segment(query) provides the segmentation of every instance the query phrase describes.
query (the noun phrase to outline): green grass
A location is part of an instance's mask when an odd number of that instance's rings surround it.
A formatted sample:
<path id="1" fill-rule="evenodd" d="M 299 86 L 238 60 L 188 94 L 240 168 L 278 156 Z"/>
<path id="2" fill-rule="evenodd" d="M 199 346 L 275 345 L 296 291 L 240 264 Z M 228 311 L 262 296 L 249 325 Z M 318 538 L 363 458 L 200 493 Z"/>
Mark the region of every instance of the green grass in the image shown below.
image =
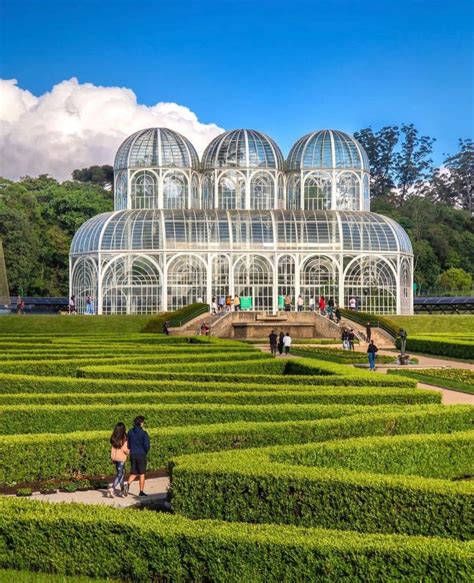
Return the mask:
<path id="1" fill-rule="evenodd" d="M 408 335 L 417 335 L 427 333 L 468 333 L 472 334 L 474 330 L 474 315 L 441 315 L 443 314 L 431 315 L 420 314 L 412 316 L 390 316 L 389 319 L 397 329 L 403 328 L 407 331 Z"/>

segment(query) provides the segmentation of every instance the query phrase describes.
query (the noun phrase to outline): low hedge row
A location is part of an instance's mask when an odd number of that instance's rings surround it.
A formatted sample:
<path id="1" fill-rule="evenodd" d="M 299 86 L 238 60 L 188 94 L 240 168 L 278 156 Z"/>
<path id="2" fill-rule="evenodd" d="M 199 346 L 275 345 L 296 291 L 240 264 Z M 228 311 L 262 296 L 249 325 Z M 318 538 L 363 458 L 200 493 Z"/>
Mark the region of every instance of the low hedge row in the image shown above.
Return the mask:
<path id="1" fill-rule="evenodd" d="M 296 355 L 320 359 L 343 364 L 360 364 L 368 362 L 368 357 L 365 352 L 361 352 L 331 348 L 304 347 L 300 348 L 296 348 L 291 352 Z M 395 356 L 390 356 L 381 355 L 377 357 L 377 362 L 385 364 L 394 363 L 395 360 Z"/>
<path id="2" fill-rule="evenodd" d="M 442 394 L 438 391 L 432 391 L 402 388 L 370 387 L 342 387 L 322 386 L 316 387 L 295 385 L 291 387 L 266 388 L 261 385 L 249 386 L 236 385 L 232 387 L 221 383 L 205 384 L 206 390 L 200 390 L 195 385 L 192 390 L 177 386 L 175 391 L 168 391 L 166 386 L 154 392 L 136 392 L 135 388 L 126 382 L 123 391 L 109 392 L 62 392 L 8 393 L 0 394 L 0 405 L 30 404 L 79 405 L 108 403 L 110 406 L 121 403 L 146 403 L 150 404 L 185 403 L 264 404 L 292 403 L 349 404 L 362 405 L 399 404 L 430 404 L 441 403 Z"/>
<path id="3" fill-rule="evenodd" d="M 128 581 L 152 581 L 238 583 L 245 581 L 259 583 L 308 581 L 321 582 L 331 580 L 362 580 L 381 581 L 410 579 L 459 583 L 471 580 L 473 575 L 472 555 L 468 544 L 452 540 L 390 535 L 366 535 L 317 529 L 301 529 L 289 526 L 236 524 L 219 521 L 192 521 L 183 517 L 149 512 L 141 513 L 138 521 L 135 513 L 117 511 L 111 508 L 80 505 L 49 505 L 29 500 L 2 499 L 0 503 L 0 538 L 2 548 L 0 565 L 26 568 L 30 570 L 115 578 Z"/>
<path id="4" fill-rule="evenodd" d="M 293 385 L 326 385 L 331 384 L 332 386 L 415 387 L 416 381 L 405 377 L 394 375 L 375 375 L 356 370 L 340 370 L 339 375 L 332 375 L 323 370 L 321 374 L 313 368 L 311 374 L 273 374 L 256 372 L 251 374 L 220 372 L 205 372 L 201 370 L 183 372 L 168 369 L 154 372 L 148 371 L 141 372 L 134 367 L 106 366 L 91 366 L 78 368 L 77 377 L 92 379 L 128 380 L 155 382 L 159 381 L 161 385 L 165 381 L 204 383 L 221 383 L 244 384 L 262 384 L 266 386 Z"/>
<path id="5" fill-rule="evenodd" d="M 406 350 L 410 352 L 421 353 L 471 360 L 474 360 L 474 341 L 455 339 L 430 337 L 422 336 L 410 336 L 407 340 Z M 397 338 L 397 348 L 400 348 L 400 340 Z"/>
<path id="6" fill-rule="evenodd" d="M 472 408 L 468 406 L 452 406 L 448 408 L 439 405 L 423 406 L 415 405 L 377 413 L 372 410 L 359 415 L 314 421 L 260 422 L 247 422 L 149 429 L 152 445 L 149 457 L 150 470 L 163 468 L 170 459 L 178 455 L 230 449 L 247 448 L 281 444 L 296 444 L 371 435 L 394 435 L 398 434 L 444 432 L 469 429 L 472 424 Z M 30 481 L 69 478 L 73 476 L 96 476 L 111 473 L 109 446 L 110 430 L 104 431 L 89 431 L 61 434 L 0 436 L 0 485 Z"/>
<path id="7" fill-rule="evenodd" d="M 404 468 L 403 457 L 407 450 L 406 443 L 401 456 L 397 454 L 401 439 L 391 438 L 390 453 L 384 457 L 394 475 L 370 472 L 370 463 L 366 471 L 352 471 L 345 468 L 326 467 L 332 464 L 364 468 L 364 462 L 354 452 L 358 447 L 348 439 L 345 457 L 338 461 L 337 456 L 344 448 L 339 441 L 301 447 L 306 454 L 298 458 L 299 448 L 264 448 L 245 451 L 188 456 L 173 459 L 170 465 L 172 469 L 171 497 L 174 511 L 194 519 L 201 518 L 215 518 L 232 521 L 280 523 L 363 532 L 399 533 L 414 535 L 455 537 L 466 540 L 472 537 L 472 514 L 474 488 L 470 482 L 433 479 L 416 476 L 397 475 L 397 462 L 401 467 L 400 473 L 410 465 L 410 458 Z M 462 437 L 448 437 L 452 443 L 457 442 L 461 452 L 456 455 L 461 472 L 468 466 L 467 457 L 473 446 L 472 431 Z M 452 448 L 439 448 L 436 452 L 440 457 L 453 455 Z M 427 436 L 431 445 L 442 437 Z M 418 436 L 418 443 L 422 442 L 424 436 Z M 293 461 L 293 453 L 297 459 L 298 465 Z M 325 449 L 332 449 L 324 456 Z M 379 460 L 378 469 L 384 462 Z M 319 453 L 323 463 L 319 464 Z"/>
<path id="8" fill-rule="evenodd" d="M 335 394 L 344 388 L 355 389 L 364 388 L 364 389 L 389 387 L 390 389 L 415 387 L 416 381 L 405 377 L 381 375 L 373 376 L 330 376 L 264 375 L 237 375 L 227 374 L 203 375 L 183 373 L 180 378 L 172 378 L 181 375 L 164 373 L 159 377 L 159 381 L 112 378 L 107 377 L 113 373 L 114 367 L 106 367 L 101 373 L 102 367 L 96 370 L 93 366 L 89 375 L 89 369 L 84 378 L 4 374 L 0 373 L 0 394 L 28 393 L 32 395 L 48 393 L 119 393 L 125 396 L 140 392 L 147 392 L 151 393 L 193 391 L 266 391 L 309 390 L 329 388 Z"/>
<path id="9" fill-rule="evenodd" d="M 366 407 L 351 404 L 343 405 L 301 404 L 255 405 L 235 405 L 190 403 L 186 404 L 149 404 L 145 402 L 108 405 L 37 405 L 33 408 L 29 405 L 7 405 L 0 407 L 0 435 L 8 435 L 75 432 L 89 429 L 100 430 L 112 429 L 118 421 L 124 421 L 128 427 L 138 414 L 145 415 L 147 427 L 176 427 L 190 425 L 221 423 L 231 423 L 240 421 L 257 422 L 287 421 L 294 420 L 312 420 L 348 416 L 363 412 Z M 392 408 L 392 405 L 387 406 L 381 405 L 381 411 Z"/>
<path id="10" fill-rule="evenodd" d="M 474 374 L 472 371 L 460 369 L 418 369 L 409 371 L 397 371 L 398 373 L 421 382 L 450 389 L 461 392 L 470 394 L 474 394 L 474 386 L 473 382 Z"/>
<path id="11" fill-rule="evenodd" d="M 48 359 L 17 361 L 13 360 L 1 362 L 1 369 L 3 373 L 42 375 L 76 376 L 79 368 L 97 365 L 104 365 L 113 358 L 114 365 L 132 365 L 141 366 L 147 364 L 154 364 L 162 366 L 165 370 L 186 367 L 187 371 L 197 370 L 201 367 L 213 370 L 217 367 L 224 372 L 231 372 L 240 370 L 257 371 L 280 371 L 283 365 L 270 357 L 264 359 L 258 352 L 248 355 L 244 354 L 236 356 L 228 355 L 229 363 L 219 362 L 219 360 L 225 360 L 225 354 L 220 358 L 216 355 L 190 355 L 186 357 L 186 365 L 182 364 L 183 356 L 179 353 L 174 356 L 166 354 L 160 355 L 115 357 L 109 356 L 102 357 L 70 358 L 54 360 Z M 208 364 L 213 358 L 217 359 L 215 363 Z M 190 363 L 196 362 L 195 367 Z M 166 365 L 162 361 L 166 359 Z M 168 364 L 172 361 L 176 364 Z"/>

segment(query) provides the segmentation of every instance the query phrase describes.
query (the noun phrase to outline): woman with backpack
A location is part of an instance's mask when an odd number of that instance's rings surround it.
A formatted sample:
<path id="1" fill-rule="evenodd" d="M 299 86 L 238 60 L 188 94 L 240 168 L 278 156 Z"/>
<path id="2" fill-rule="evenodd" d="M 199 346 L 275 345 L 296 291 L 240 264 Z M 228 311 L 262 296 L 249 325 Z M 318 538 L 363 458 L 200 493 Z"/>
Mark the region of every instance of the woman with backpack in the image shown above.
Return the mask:
<path id="1" fill-rule="evenodd" d="M 115 491 L 120 490 L 119 496 L 123 496 L 123 492 L 125 473 L 125 464 L 129 452 L 126 427 L 124 423 L 120 422 L 116 424 L 110 439 L 111 447 L 111 459 L 114 465 L 115 465 L 116 475 L 114 480 L 107 490 L 107 494 L 109 498 L 113 498 L 115 495 Z"/>

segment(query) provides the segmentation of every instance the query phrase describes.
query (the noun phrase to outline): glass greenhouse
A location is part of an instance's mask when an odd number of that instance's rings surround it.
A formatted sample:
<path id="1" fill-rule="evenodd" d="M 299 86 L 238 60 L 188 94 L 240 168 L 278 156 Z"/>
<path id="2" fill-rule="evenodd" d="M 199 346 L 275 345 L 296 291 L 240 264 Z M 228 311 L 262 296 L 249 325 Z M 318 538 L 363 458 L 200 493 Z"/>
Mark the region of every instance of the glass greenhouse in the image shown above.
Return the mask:
<path id="1" fill-rule="evenodd" d="M 291 149 L 286 161 L 275 142 L 260 132 L 245 129 L 225 132 L 211 141 L 200 160 L 193 146 L 183 135 L 165 128 L 151 128 L 133 134 L 120 146 L 115 159 L 115 211 L 95 216 L 82 225 L 73 239 L 70 256 L 71 294 L 75 294 L 79 310 L 84 312 L 86 295 L 96 299 L 97 312 L 102 314 L 149 313 L 176 309 L 201 299 L 211 304 L 211 297 L 239 296 L 249 298 L 253 310 L 277 311 L 282 296 L 303 297 L 306 307 L 310 297 L 332 298 L 345 307 L 351 297 L 356 298 L 360 310 L 378 313 L 412 314 L 413 255 L 410 240 L 401 226 L 389 218 L 370 212 L 369 162 L 362 146 L 352 137 L 340 131 L 326 130 L 311 133 L 299 139 Z"/>

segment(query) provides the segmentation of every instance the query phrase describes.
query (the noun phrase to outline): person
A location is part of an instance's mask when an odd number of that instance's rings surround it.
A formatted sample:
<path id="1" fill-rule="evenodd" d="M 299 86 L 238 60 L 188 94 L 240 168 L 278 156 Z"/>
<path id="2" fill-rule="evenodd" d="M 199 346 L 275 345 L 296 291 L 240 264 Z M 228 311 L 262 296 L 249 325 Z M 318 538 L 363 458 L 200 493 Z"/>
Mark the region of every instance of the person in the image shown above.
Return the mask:
<path id="1" fill-rule="evenodd" d="M 169 336 L 170 332 L 169 327 L 169 322 L 167 321 L 165 321 L 163 327 L 163 334 Z"/>
<path id="2" fill-rule="evenodd" d="M 139 497 L 148 496 L 144 493 L 147 463 L 147 456 L 150 449 L 150 441 L 148 433 L 143 428 L 146 417 L 139 415 L 134 420 L 134 427 L 127 433 L 128 446 L 130 453 L 131 473 L 127 482 L 124 486 L 123 495 L 127 496 L 131 485 L 138 476 L 139 482 Z"/>
<path id="3" fill-rule="evenodd" d="M 69 303 L 69 314 L 77 314 L 76 303 L 76 298 L 74 294 L 70 296 Z"/>
<path id="4" fill-rule="evenodd" d="M 283 339 L 284 341 L 284 333 L 282 332 L 280 332 L 277 346 L 279 354 L 281 355 L 283 354 L 284 344 Z"/>
<path id="5" fill-rule="evenodd" d="M 209 335 L 210 329 L 207 323 L 204 322 L 201 326 L 200 331 L 200 335 L 210 336 Z"/>
<path id="6" fill-rule="evenodd" d="M 332 297 L 328 299 L 327 306 L 327 314 L 330 320 L 333 320 L 334 302 L 333 298 Z"/>
<path id="7" fill-rule="evenodd" d="M 125 463 L 129 453 L 126 427 L 124 423 L 120 422 L 116 424 L 110 439 L 111 449 L 111 459 L 115 467 L 116 474 L 113 483 L 109 485 L 107 492 L 108 497 L 113 498 L 117 490 L 121 490 L 119 496 L 123 496 L 125 472 Z"/>
<path id="8" fill-rule="evenodd" d="M 240 296 L 237 294 L 235 294 L 234 299 L 234 310 L 239 312 L 241 303 L 240 299 Z"/>
<path id="9" fill-rule="evenodd" d="M 356 309 L 356 301 L 355 297 L 350 297 L 349 302 L 349 309 L 355 311 Z"/>
<path id="10" fill-rule="evenodd" d="M 225 297 L 223 296 L 219 296 L 218 303 L 218 311 L 220 312 L 224 311 L 225 301 Z"/>
<path id="11" fill-rule="evenodd" d="M 374 343 L 374 341 L 370 339 L 369 345 L 367 351 L 370 371 L 375 371 L 375 364 L 376 354 L 378 351 L 378 349 Z"/>
<path id="12" fill-rule="evenodd" d="M 400 329 L 399 331 L 400 343 L 400 351 L 403 356 L 405 354 L 407 338 L 407 333 L 404 329 Z"/>
<path id="13" fill-rule="evenodd" d="M 288 355 L 290 351 L 292 340 L 292 339 L 289 333 L 288 332 L 284 335 L 283 340 L 283 345 L 285 350 L 285 354 Z"/>
<path id="14" fill-rule="evenodd" d="M 91 295 L 87 293 L 86 298 L 86 309 L 85 313 L 88 315 L 92 315 L 94 312 L 93 300 Z"/>
<path id="15" fill-rule="evenodd" d="M 228 296 L 227 294 L 225 302 L 226 307 L 226 311 L 229 312 L 231 311 L 232 307 L 232 298 L 229 294 Z"/>
<path id="16" fill-rule="evenodd" d="M 342 346 L 343 350 L 348 350 L 349 348 L 348 330 L 345 328 L 344 328 L 341 335 Z"/>
<path id="17" fill-rule="evenodd" d="M 315 308 L 315 299 L 313 295 L 312 294 L 309 300 L 309 310 L 313 312 L 314 312 Z"/>
<path id="18" fill-rule="evenodd" d="M 22 297 L 20 296 L 18 296 L 17 303 L 17 314 L 19 315 L 23 315 L 24 313 L 25 307 L 25 303 Z"/>
<path id="19" fill-rule="evenodd" d="M 348 334 L 349 345 L 349 349 L 352 350 L 354 350 L 354 346 L 355 336 L 354 330 L 351 328 Z"/>
<path id="20" fill-rule="evenodd" d="M 319 310 L 321 315 L 324 315 L 326 310 L 326 304 L 325 297 L 322 295 L 319 300 Z"/>
<path id="21" fill-rule="evenodd" d="M 369 320 L 366 325 L 366 332 L 367 342 L 370 343 L 371 339 L 371 324 Z"/>
<path id="22" fill-rule="evenodd" d="M 289 312 L 290 311 L 291 311 L 292 298 L 291 297 L 289 294 L 287 294 L 284 299 L 284 310 Z"/>
<path id="23" fill-rule="evenodd" d="M 298 312 L 302 312 L 304 307 L 304 301 L 302 296 L 300 294 L 297 299 L 297 308 Z"/>
<path id="24" fill-rule="evenodd" d="M 278 337 L 274 330 L 272 330 L 272 331 L 269 335 L 269 337 L 270 351 L 272 355 L 276 355 L 277 349 Z"/>
<path id="25" fill-rule="evenodd" d="M 216 297 L 217 296 L 213 296 L 212 299 L 211 308 L 212 314 L 216 315 L 218 310 L 217 302 Z"/>
<path id="26" fill-rule="evenodd" d="M 203 300 L 202 296 L 198 296 L 196 302 L 199 303 L 204 303 Z"/>
<path id="27" fill-rule="evenodd" d="M 341 313 L 339 307 L 336 307 L 334 314 L 336 323 L 337 323 L 338 325 L 341 320 Z"/>

